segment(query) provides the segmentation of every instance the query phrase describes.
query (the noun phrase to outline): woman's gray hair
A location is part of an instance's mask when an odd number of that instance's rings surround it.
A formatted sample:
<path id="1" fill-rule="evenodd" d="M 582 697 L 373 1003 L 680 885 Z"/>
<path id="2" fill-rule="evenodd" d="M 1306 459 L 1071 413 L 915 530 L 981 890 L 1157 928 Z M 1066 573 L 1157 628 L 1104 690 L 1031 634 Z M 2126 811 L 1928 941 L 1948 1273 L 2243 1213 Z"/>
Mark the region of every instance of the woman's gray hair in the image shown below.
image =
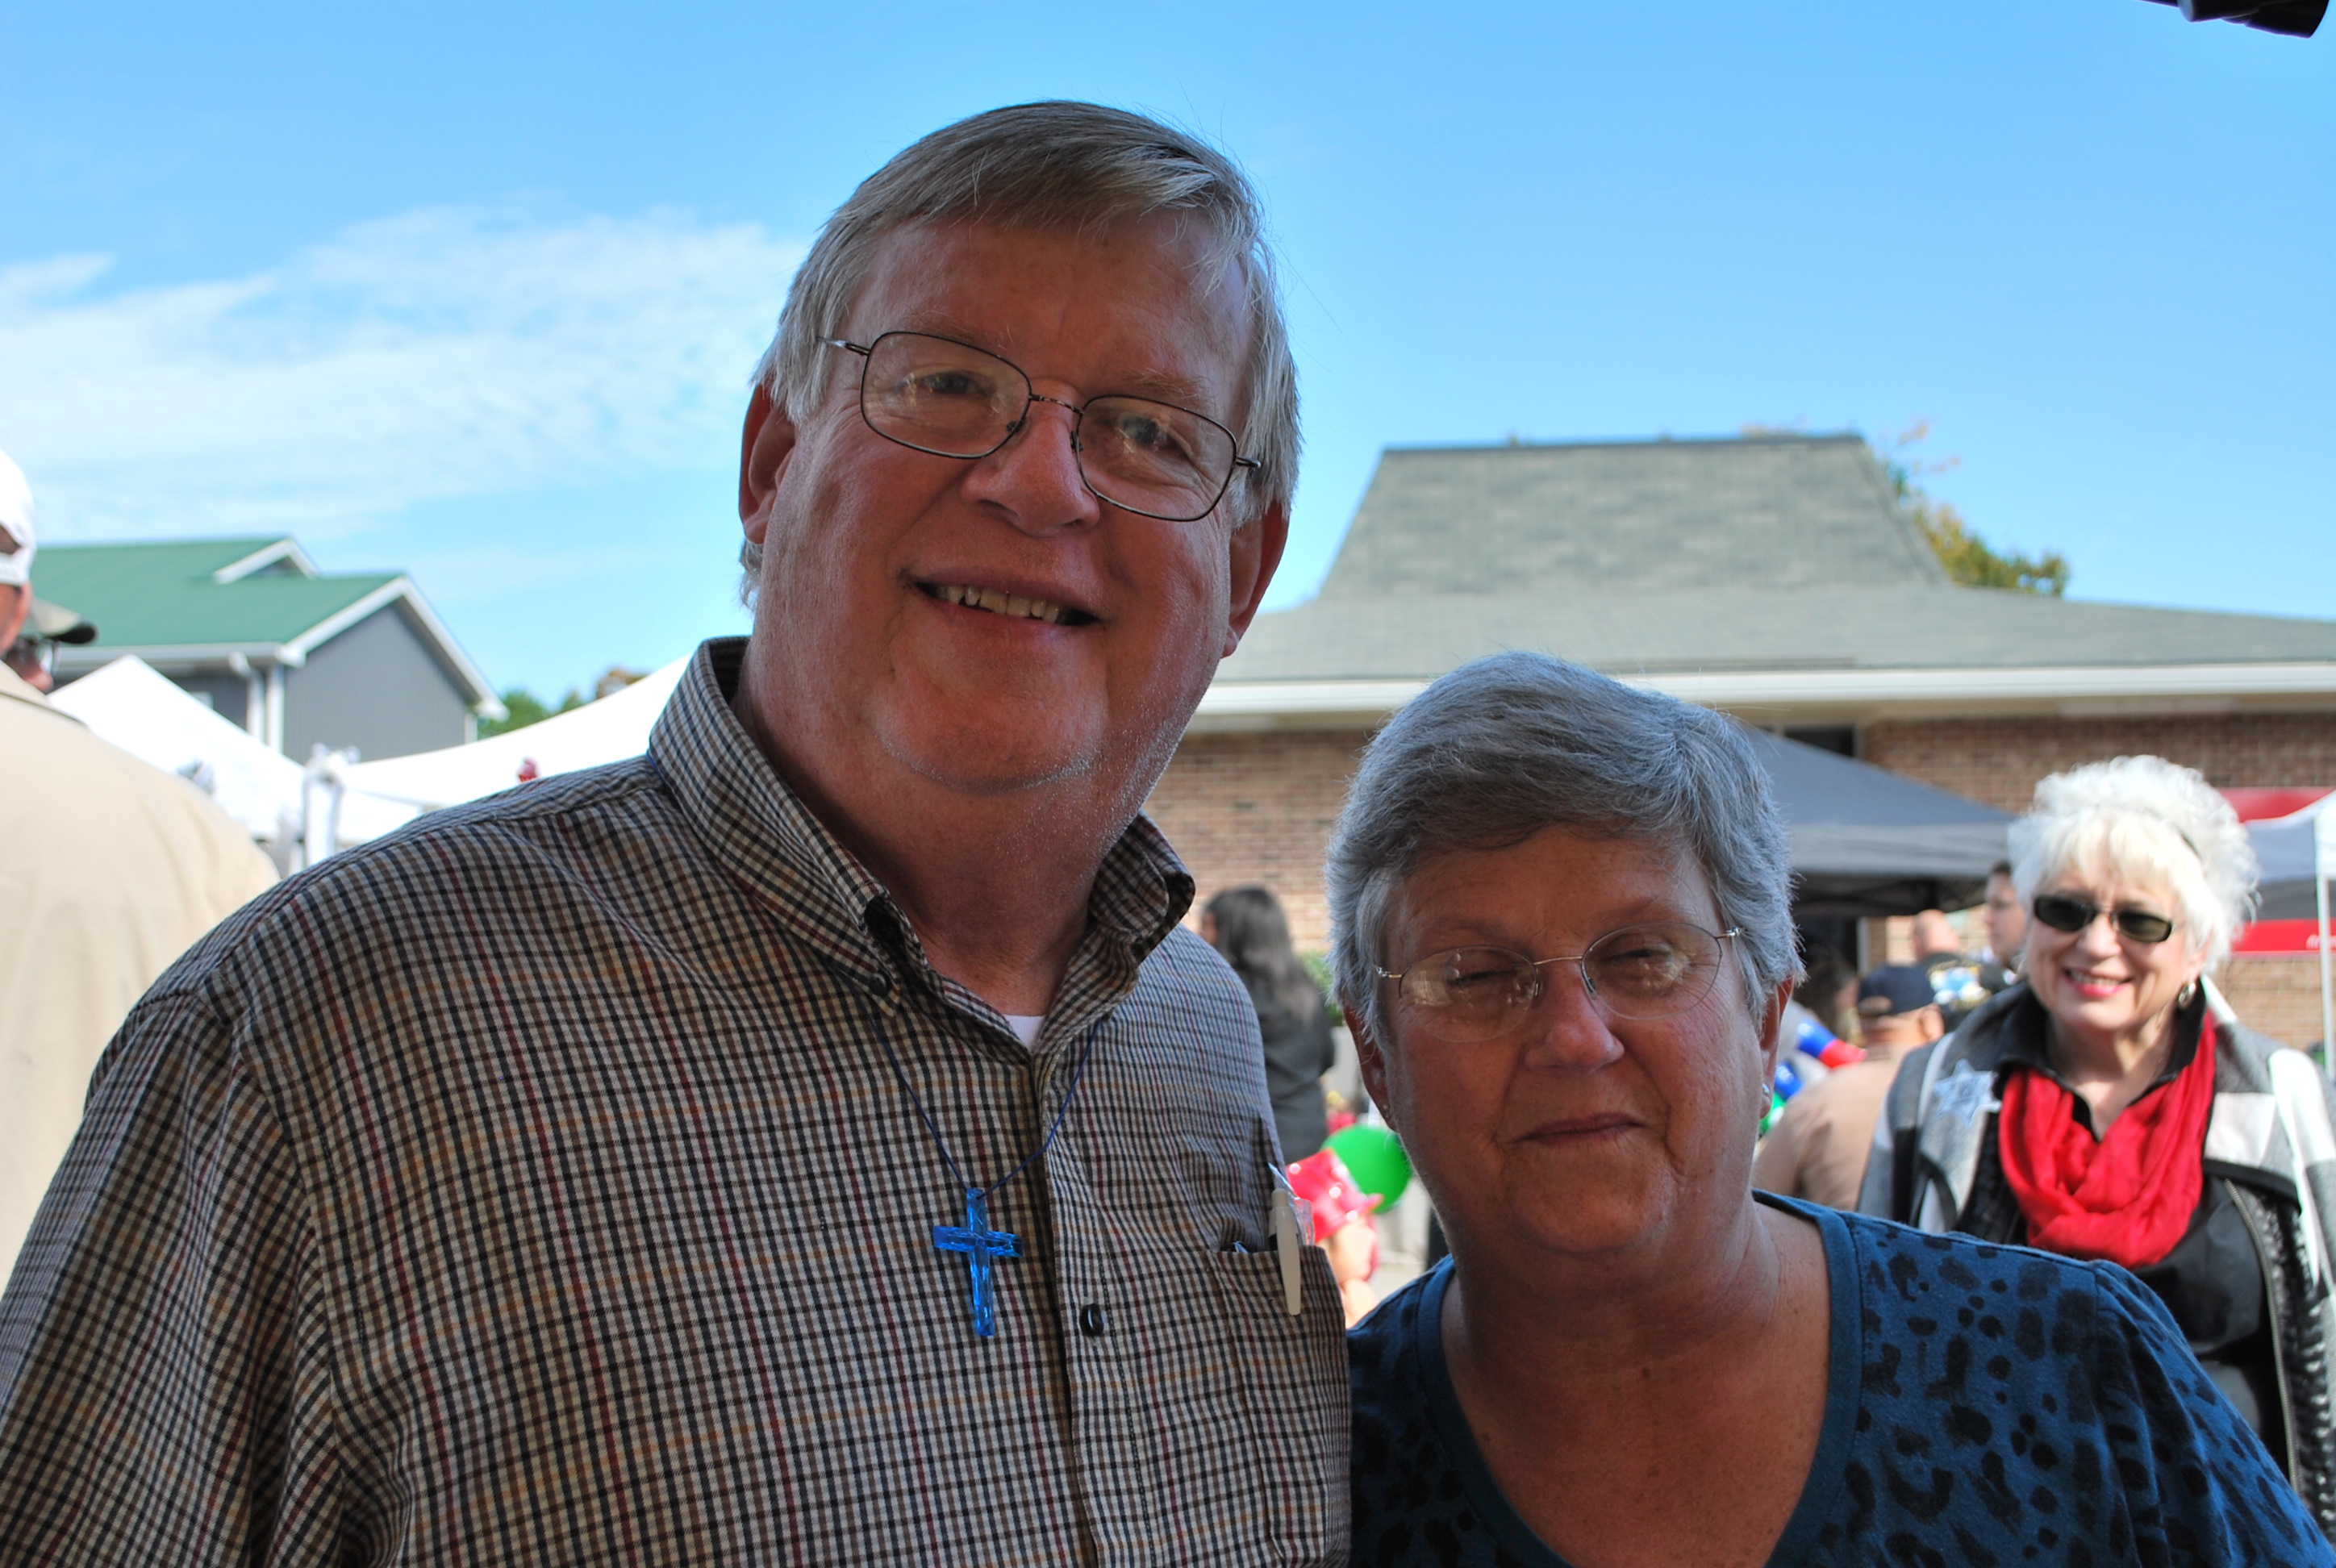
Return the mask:
<path id="1" fill-rule="evenodd" d="M 1767 774 L 1736 720 L 1541 654 L 1513 652 L 1476 660 L 1441 678 L 1399 712 L 1369 745 L 1335 832 L 1326 864 L 1338 986 L 1381 1040 L 1388 1038 L 1375 969 L 1383 961 L 1380 930 L 1390 895 L 1425 862 L 1447 853 L 1510 848 L 1551 827 L 1591 836 L 1658 840 L 1691 850 L 1711 884 L 1723 928 L 1741 928 L 1737 943 L 1747 1003 L 1757 1014 L 1777 985 L 1802 974 L 1790 910 L 1791 874 L 1786 832 L 1771 796 Z"/>
<path id="2" fill-rule="evenodd" d="M 1007 228 L 1097 231 L 1164 212 L 1192 215 L 1213 240 L 1199 286 L 1212 285 L 1228 266 L 1241 268 L 1251 317 L 1245 405 L 1235 432 L 1242 454 L 1259 460 L 1260 470 L 1238 470 L 1228 500 L 1237 524 L 1246 524 L 1277 502 L 1286 509 L 1293 493 L 1299 450 L 1296 378 L 1276 268 L 1257 194 L 1233 160 L 1202 138 L 1140 114 L 1085 102 L 1056 101 L 1016 105 L 972 116 L 923 137 L 871 174 L 828 219 L 791 285 L 775 336 L 755 369 L 756 382 L 800 424 L 809 417 L 827 380 L 822 340 L 837 336 L 884 237 L 913 222 L 973 221 Z M 749 590 L 759 574 L 759 549 L 750 542 L 741 553 Z"/>
<path id="3" fill-rule="evenodd" d="M 2209 969 L 2220 965 L 2254 911 L 2260 867 L 2250 839 L 2231 804 L 2195 771 L 2154 755 L 2129 755 L 2049 775 L 2037 784 L 2030 811 L 2010 828 L 2014 886 L 2024 905 L 2063 874 L 2092 871 L 2129 884 L 2165 886 L 2172 895 L 2190 952 L 2203 956 Z"/>

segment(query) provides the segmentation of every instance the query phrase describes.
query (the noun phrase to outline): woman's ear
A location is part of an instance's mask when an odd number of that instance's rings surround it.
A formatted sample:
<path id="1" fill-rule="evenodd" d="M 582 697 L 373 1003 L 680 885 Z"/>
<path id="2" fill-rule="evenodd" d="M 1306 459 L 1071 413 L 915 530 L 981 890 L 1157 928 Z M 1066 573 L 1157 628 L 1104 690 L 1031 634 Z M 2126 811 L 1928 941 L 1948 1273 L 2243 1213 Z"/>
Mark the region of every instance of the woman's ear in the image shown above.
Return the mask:
<path id="1" fill-rule="evenodd" d="M 1764 1081 L 1773 1087 L 1777 1065 L 1783 1046 L 1782 1027 L 1786 1007 L 1792 999 L 1793 985 L 1788 979 L 1778 983 L 1767 998 L 1764 1009 L 1754 1020 L 1758 1030 L 1758 1047 L 1763 1064 Z"/>
<path id="2" fill-rule="evenodd" d="M 1355 1043 L 1360 1073 L 1367 1095 L 1400 1137 L 1401 1130 L 1391 1096 L 1391 1077 L 1387 1057 L 1368 1025 L 1361 1008 L 1342 994 L 1340 1005 Z"/>

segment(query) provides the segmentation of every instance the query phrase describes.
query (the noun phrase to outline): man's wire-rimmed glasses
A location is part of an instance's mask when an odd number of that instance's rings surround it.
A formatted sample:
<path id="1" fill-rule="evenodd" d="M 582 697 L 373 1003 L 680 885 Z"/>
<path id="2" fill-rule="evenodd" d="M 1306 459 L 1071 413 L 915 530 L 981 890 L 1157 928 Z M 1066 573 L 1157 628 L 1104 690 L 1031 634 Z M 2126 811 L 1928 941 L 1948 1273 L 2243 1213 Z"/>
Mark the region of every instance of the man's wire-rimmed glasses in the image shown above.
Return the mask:
<path id="1" fill-rule="evenodd" d="M 1258 460 L 1240 455 L 1231 432 L 1202 414 L 1153 400 L 1124 394 L 1103 395 L 1076 405 L 1037 394 L 1020 368 L 979 347 L 933 335 L 895 330 L 863 345 L 842 339 L 822 339 L 823 345 L 862 358 L 859 405 L 864 420 L 876 433 L 915 451 L 973 461 L 996 453 L 1023 426 L 1032 403 L 1051 403 L 1071 412 L 1073 453 L 1084 482 L 1099 498 L 1126 511 L 1169 521 L 1195 521 L 1214 511 L 1238 469 L 1260 469 Z"/>
<path id="2" fill-rule="evenodd" d="M 1399 971 L 1376 970 L 1382 981 L 1395 983 L 1398 998 L 1436 1037 L 1458 1043 L 1485 1041 L 1504 1036 L 1522 1020 L 1547 988 L 1542 970 L 1547 964 L 1574 963 L 1591 1002 L 1614 1018 L 1644 1021 L 1685 1013 L 1708 995 L 1723 962 L 1723 941 L 1742 935 L 1741 927 L 1715 933 L 1689 922 L 1653 922 L 1622 928 L 1597 939 L 1581 954 L 1535 959 L 1497 947 L 1467 947 L 1426 955 Z"/>

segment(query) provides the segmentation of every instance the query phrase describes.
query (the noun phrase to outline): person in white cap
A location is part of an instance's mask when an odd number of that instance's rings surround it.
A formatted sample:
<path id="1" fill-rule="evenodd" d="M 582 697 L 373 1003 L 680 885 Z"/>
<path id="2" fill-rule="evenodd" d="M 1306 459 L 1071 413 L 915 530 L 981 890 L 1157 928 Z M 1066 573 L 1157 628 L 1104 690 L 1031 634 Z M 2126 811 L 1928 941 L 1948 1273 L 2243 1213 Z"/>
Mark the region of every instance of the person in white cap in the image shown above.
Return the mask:
<path id="1" fill-rule="evenodd" d="M 30 490 L 20 470 L 5 453 L 0 453 L 0 658 L 12 654 L 31 614 L 33 604 L 29 570 L 34 551 Z M 8 667 L 15 667 L 15 660 L 7 659 Z M 44 690 L 44 683 L 34 683 Z"/>
<path id="2" fill-rule="evenodd" d="M 130 1008 L 164 969 L 228 914 L 274 881 L 274 869 L 246 832 L 195 787 L 95 737 L 8 666 L 0 669 L 0 1281 L 5 1281 L 78 1124 L 92 1067 Z M 0 648 L 13 648 L 34 607 L 30 576 L 34 547 L 30 490 L 16 465 L 0 453 Z"/>

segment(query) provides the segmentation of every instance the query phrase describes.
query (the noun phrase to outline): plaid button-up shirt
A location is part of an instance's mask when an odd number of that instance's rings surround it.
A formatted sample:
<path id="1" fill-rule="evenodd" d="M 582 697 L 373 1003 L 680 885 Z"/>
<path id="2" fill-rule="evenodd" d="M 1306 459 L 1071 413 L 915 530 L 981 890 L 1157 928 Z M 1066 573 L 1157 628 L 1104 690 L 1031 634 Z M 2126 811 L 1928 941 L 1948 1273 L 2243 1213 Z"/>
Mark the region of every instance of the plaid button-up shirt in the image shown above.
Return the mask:
<path id="1" fill-rule="evenodd" d="M 1306 1250 L 1304 1315 L 1286 1316 L 1268 1219 L 1275 1153 L 1255 1023 L 1241 987 L 1178 920 L 1192 885 L 1154 828 L 1139 819 L 1102 865 L 1085 932 L 1036 1047 L 1025 1049 L 995 1008 L 930 969 L 898 907 L 785 788 L 727 709 L 741 646 L 704 648 L 640 760 L 530 785 L 342 856 L 262 897 L 182 960 L 137 1007 L 100 1066 L 86 1119 L 0 1305 L 0 1561 L 9 1563 L 1318 1563 L 1344 1556 L 1347 1440 L 1342 1317 L 1325 1260 Z M 963 1222 L 964 1199 L 884 1058 L 888 1042 L 970 1180 L 993 1182 L 1037 1145 L 1092 1036 L 1092 1054 L 1053 1150 L 989 1202 L 990 1224 L 1019 1234 L 1020 1256 L 996 1263 L 997 1338 L 971 1331 L 966 1259 L 934 1249 L 932 1227 Z"/>

